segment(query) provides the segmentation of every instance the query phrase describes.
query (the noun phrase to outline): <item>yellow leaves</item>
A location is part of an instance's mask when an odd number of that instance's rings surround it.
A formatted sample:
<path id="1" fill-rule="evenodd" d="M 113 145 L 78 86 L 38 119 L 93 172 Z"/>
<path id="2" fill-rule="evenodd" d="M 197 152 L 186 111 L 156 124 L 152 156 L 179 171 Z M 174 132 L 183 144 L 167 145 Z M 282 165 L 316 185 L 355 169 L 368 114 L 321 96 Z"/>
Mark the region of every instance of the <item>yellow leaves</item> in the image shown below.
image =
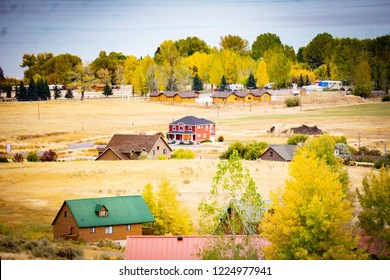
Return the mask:
<path id="1" fill-rule="evenodd" d="M 274 202 L 273 209 L 274 214 L 268 213 L 262 221 L 261 226 L 263 236 L 273 243 L 264 251 L 266 258 L 308 259 L 335 258 L 333 247 L 337 246 L 342 252 L 339 256 L 344 258 L 346 256 L 357 257 L 353 251 L 357 244 L 351 229 L 348 225 L 352 219 L 352 208 L 344 193 L 338 176 L 326 162 L 326 160 L 318 157 L 315 152 L 309 149 L 301 149 L 295 156 L 289 167 L 290 179 L 286 181 L 284 189 L 280 189 L 275 193 L 271 194 L 271 198 Z"/>
<path id="2" fill-rule="evenodd" d="M 267 70 L 267 65 L 264 60 L 265 59 L 260 59 L 262 60 L 259 60 L 255 73 L 255 75 L 254 73 L 257 82 L 257 86 L 260 88 L 262 88 L 267 84 L 269 83 L 269 78 Z"/>

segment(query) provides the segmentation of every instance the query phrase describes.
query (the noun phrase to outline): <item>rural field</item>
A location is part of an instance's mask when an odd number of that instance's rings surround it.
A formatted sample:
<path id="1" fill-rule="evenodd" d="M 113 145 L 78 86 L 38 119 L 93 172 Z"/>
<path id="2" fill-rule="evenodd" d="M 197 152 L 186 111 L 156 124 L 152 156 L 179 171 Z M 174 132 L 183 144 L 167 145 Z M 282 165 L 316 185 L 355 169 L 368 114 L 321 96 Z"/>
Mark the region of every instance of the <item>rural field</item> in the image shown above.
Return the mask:
<path id="1" fill-rule="evenodd" d="M 286 108 L 283 103 L 264 106 L 244 104 L 220 106 L 200 104 L 165 104 L 151 103 L 143 99 L 129 99 L 63 100 L 39 102 L 0 103 L 0 153 L 5 154 L 7 145 L 11 145 L 13 153 L 19 152 L 25 154 L 32 150 L 43 151 L 53 148 L 59 155 L 59 162 L 46 162 L 0 163 L 0 223 L 27 237 L 36 238 L 44 236 L 52 237 L 51 223 L 64 200 L 77 198 L 139 194 L 149 181 L 156 188 L 163 179 L 169 180 L 179 190 L 179 198 L 190 211 L 196 231 L 198 217 L 197 208 L 201 198 L 207 196 L 219 162 L 218 156 L 232 141 L 264 141 L 270 144 L 286 143 L 288 136 L 281 133 L 285 129 L 302 125 L 316 126 L 323 131 L 335 135 L 345 135 L 349 144 L 356 147 L 361 146 L 383 150 L 385 140 L 390 147 L 390 104 L 336 93 L 327 93 L 320 95 L 302 97 L 302 107 Z M 151 134 L 168 131 L 168 123 L 187 115 L 192 115 L 209 119 L 217 123 L 217 136 L 224 136 L 224 143 L 208 143 L 192 147 L 197 157 L 193 160 L 118 161 L 114 162 L 83 160 L 84 156 L 96 156 L 97 152 L 94 147 L 80 148 L 76 144 L 85 143 L 106 144 L 114 133 L 142 133 Z M 269 199 L 270 191 L 282 186 L 288 175 L 288 164 L 283 162 L 244 161 L 256 183 L 260 193 L 265 200 Z M 359 167 L 346 167 L 350 176 L 352 189 L 359 188 L 363 177 L 374 170 L 369 168 Z M 267 132 L 273 125 L 277 128 L 272 134 Z"/>

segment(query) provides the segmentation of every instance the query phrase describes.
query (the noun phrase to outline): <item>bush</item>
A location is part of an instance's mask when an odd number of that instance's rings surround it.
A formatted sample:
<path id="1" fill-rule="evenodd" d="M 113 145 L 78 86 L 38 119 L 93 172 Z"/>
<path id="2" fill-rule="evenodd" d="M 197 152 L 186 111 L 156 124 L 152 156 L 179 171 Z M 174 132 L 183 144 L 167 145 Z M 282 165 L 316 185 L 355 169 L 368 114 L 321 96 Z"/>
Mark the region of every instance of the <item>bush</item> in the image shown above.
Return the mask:
<path id="1" fill-rule="evenodd" d="M 138 157 L 138 160 L 148 160 L 150 159 L 148 153 L 144 151 L 142 151 Z"/>
<path id="2" fill-rule="evenodd" d="M 50 161 L 56 161 L 58 157 L 56 153 L 52 150 L 48 150 L 50 151 L 45 151 L 41 157 L 40 156 L 40 160 L 43 162 Z"/>
<path id="3" fill-rule="evenodd" d="M 224 142 L 224 135 L 223 137 L 222 135 L 218 137 L 217 141 L 220 142 Z"/>
<path id="4" fill-rule="evenodd" d="M 28 160 L 26 161 L 33 162 L 37 162 L 39 161 L 39 157 L 36 151 L 33 151 L 29 152 L 29 153 L 26 158 Z"/>
<path id="5" fill-rule="evenodd" d="M 0 157 L 0 162 L 7 163 L 8 163 L 8 159 L 5 157 Z"/>
<path id="6" fill-rule="evenodd" d="M 181 148 L 172 153 L 171 157 L 173 158 L 171 159 L 194 159 L 195 157 L 195 155 L 193 151 L 189 149 L 185 149 Z"/>
<path id="7" fill-rule="evenodd" d="M 167 156 L 165 155 L 158 155 L 157 159 L 160 160 L 167 160 Z"/>
<path id="8" fill-rule="evenodd" d="M 13 161 L 16 162 L 23 162 L 24 159 L 23 158 L 22 154 L 18 153 L 16 153 L 13 158 Z"/>
<path id="9" fill-rule="evenodd" d="M 66 95 L 65 93 L 65 98 L 69 99 L 73 99 L 74 97 L 73 93 L 71 89 L 68 89 Z"/>
<path id="10" fill-rule="evenodd" d="M 309 135 L 301 134 L 294 134 L 288 138 L 287 144 L 290 145 L 298 145 L 300 143 L 304 143 L 309 137 Z"/>
<path id="11" fill-rule="evenodd" d="M 250 160 L 255 160 L 259 158 L 263 152 L 267 149 L 268 145 L 267 143 L 263 142 L 257 142 L 255 141 L 251 143 L 245 144 L 239 141 L 237 141 L 229 145 L 228 150 L 223 153 L 220 155 L 220 159 L 228 159 L 230 156 L 235 150 L 237 151 L 240 158 Z"/>
<path id="12" fill-rule="evenodd" d="M 299 97 L 290 97 L 292 98 L 287 98 L 285 101 L 286 106 L 289 107 L 299 106 L 300 105 L 300 101 Z"/>
<path id="13" fill-rule="evenodd" d="M 390 100 L 390 95 L 389 94 L 385 94 L 382 98 L 382 102 L 389 102 Z"/>

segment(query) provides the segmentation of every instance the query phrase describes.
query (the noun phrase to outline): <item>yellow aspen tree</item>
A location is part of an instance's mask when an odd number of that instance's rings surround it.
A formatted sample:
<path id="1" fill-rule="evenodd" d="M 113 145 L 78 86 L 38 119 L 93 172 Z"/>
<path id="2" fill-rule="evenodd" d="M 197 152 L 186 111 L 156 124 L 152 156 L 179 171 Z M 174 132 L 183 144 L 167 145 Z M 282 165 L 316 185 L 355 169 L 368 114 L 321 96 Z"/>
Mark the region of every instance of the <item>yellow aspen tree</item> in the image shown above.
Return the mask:
<path id="1" fill-rule="evenodd" d="M 124 80 L 125 84 L 133 84 L 134 80 L 134 72 L 138 64 L 138 61 L 136 57 L 132 55 L 129 55 L 126 59 L 124 63 L 124 74 L 123 72 Z"/>
<path id="2" fill-rule="evenodd" d="M 266 213 L 261 223 L 261 235 L 269 241 L 270 245 L 263 248 L 266 259 L 304 260 L 313 259 L 364 259 L 368 257 L 362 250 L 358 249 L 358 236 L 354 235 L 353 216 L 353 205 L 347 198 L 338 179 L 338 174 L 333 172 L 324 159 L 317 157 L 313 151 L 306 150 L 294 156 L 293 160 L 290 164 L 289 169 L 290 178 L 285 183 L 284 188 L 280 188 L 275 192 L 271 192 L 271 199 L 274 203 L 272 210 Z"/>
<path id="3" fill-rule="evenodd" d="M 264 59 L 260 59 L 262 60 L 259 60 L 256 70 L 254 74 L 257 82 L 257 86 L 260 88 L 262 88 L 267 84 L 269 83 L 269 78 L 267 70 L 267 65 Z"/>

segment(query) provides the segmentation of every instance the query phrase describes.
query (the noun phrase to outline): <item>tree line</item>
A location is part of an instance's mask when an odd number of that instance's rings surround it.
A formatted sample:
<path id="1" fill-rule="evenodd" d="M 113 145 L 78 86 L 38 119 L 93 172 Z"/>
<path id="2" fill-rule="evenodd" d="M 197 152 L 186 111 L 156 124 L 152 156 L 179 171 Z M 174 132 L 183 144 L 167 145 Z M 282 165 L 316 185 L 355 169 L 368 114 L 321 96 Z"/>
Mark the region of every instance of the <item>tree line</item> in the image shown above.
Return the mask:
<path id="1" fill-rule="evenodd" d="M 153 56 L 137 57 L 116 52 L 107 53 L 102 50 L 97 58 L 88 64 L 83 64 L 79 57 L 71 54 L 62 54 L 55 56 L 51 53 L 24 54 L 20 67 L 27 68 L 24 72 L 24 81 L 27 85 L 32 80 L 42 79 L 49 84 L 63 84 L 72 88 L 79 87 L 83 91 L 90 89 L 93 84 L 100 83 L 116 85 L 131 84 L 135 93 L 140 94 L 161 90 L 183 90 L 187 85 L 192 85 L 193 89 L 201 90 L 203 84 L 211 84 L 219 87 L 225 83 L 230 84 L 240 83 L 250 87 L 263 87 L 271 81 L 275 87 L 286 87 L 292 83 L 296 83 L 300 86 L 310 84 L 317 80 L 341 80 L 344 84 L 352 86 L 355 94 L 366 97 L 374 89 L 381 89 L 387 92 L 390 81 L 390 34 L 372 39 L 334 38 L 330 33 L 321 33 L 296 52 L 293 47 L 283 44 L 278 35 L 271 33 L 265 33 L 259 35 L 250 47 L 247 40 L 235 35 L 221 36 L 220 47 L 212 47 L 198 37 L 189 37 L 175 41 L 166 39 L 157 48 Z"/>

